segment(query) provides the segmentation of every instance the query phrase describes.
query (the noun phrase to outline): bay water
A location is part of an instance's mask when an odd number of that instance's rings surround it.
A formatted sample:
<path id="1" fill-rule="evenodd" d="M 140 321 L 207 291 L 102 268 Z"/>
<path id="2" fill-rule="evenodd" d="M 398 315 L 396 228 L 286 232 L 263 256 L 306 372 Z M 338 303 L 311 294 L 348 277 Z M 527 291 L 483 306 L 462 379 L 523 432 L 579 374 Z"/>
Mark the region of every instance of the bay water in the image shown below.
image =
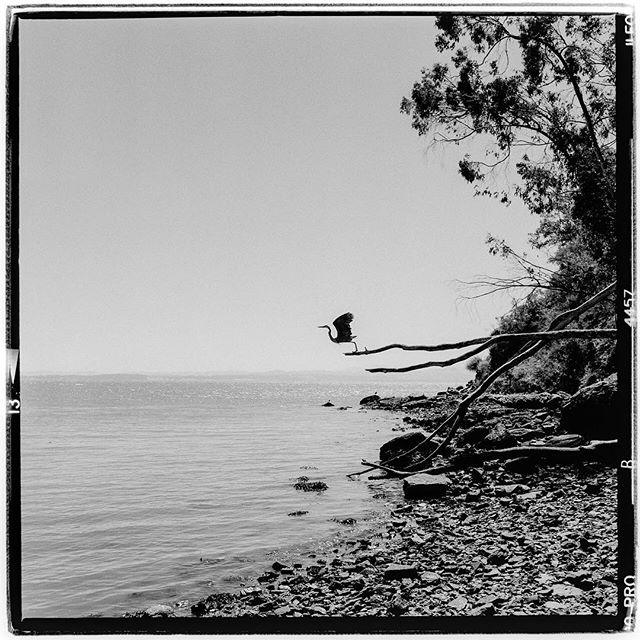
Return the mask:
<path id="1" fill-rule="evenodd" d="M 156 604 L 198 599 L 214 591 L 233 589 L 249 577 L 265 570 L 275 557 L 294 557 L 327 540 L 367 526 L 386 505 L 376 487 L 383 483 L 392 493 L 401 487 L 397 481 L 368 482 L 365 475 L 350 481 L 345 474 L 360 470 L 360 458 L 377 459 L 379 445 L 395 435 L 400 415 L 360 409 L 359 399 L 376 391 L 384 396 L 430 394 L 448 386 L 431 383 L 376 381 L 306 376 L 229 375 L 198 376 L 47 376 L 22 377 L 21 472 L 23 611 L 24 617 L 56 617 L 117 616 Z M 292 486 L 301 475 L 327 483 L 328 489 L 321 493 L 298 491 Z M 348 518 L 358 521 L 352 528 L 337 521 Z M 329 400 L 335 407 L 322 407 Z"/>

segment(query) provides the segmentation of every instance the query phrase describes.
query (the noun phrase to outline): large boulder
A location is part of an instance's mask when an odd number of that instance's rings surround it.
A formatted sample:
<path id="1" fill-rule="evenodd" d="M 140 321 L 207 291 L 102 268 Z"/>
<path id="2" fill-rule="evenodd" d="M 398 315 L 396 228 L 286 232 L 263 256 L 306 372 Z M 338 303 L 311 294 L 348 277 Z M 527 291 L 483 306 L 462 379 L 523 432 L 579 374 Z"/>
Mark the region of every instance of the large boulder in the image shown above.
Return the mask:
<path id="1" fill-rule="evenodd" d="M 586 386 L 577 391 L 563 406 L 561 410 L 560 428 L 572 434 L 580 434 L 587 440 L 607 440 L 616 438 L 618 434 L 617 424 L 618 412 L 617 375 L 613 374 L 607 378 L 594 384 Z"/>
<path id="2" fill-rule="evenodd" d="M 423 432 L 414 430 L 399 436 L 383 444 L 380 449 L 379 457 L 381 464 L 394 469 L 402 470 L 413 464 L 420 462 L 425 456 L 436 448 L 437 444 L 432 440 L 425 443 L 427 435 Z"/>

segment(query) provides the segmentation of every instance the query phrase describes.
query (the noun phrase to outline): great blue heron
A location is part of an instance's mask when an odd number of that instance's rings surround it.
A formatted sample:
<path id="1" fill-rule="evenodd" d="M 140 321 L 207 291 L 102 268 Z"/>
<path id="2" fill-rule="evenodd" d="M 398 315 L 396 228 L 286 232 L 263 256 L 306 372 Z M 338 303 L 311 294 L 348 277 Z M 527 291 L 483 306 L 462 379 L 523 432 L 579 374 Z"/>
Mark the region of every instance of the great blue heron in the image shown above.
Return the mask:
<path id="1" fill-rule="evenodd" d="M 354 338 L 358 336 L 352 336 L 350 324 L 353 320 L 354 316 L 350 313 L 345 313 L 334 320 L 333 324 L 336 330 L 336 337 L 334 338 L 331 334 L 331 328 L 327 325 L 322 325 L 317 328 L 327 328 L 330 340 L 335 343 L 353 343 L 356 352 L 358 348 Z"/>

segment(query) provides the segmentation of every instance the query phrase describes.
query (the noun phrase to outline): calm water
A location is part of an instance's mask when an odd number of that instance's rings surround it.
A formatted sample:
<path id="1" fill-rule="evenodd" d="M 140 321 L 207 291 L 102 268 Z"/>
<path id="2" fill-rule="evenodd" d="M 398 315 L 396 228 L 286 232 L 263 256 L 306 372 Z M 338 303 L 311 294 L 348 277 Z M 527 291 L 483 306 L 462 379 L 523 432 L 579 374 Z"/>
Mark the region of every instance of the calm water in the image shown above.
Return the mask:
<path id="1" fill-rule="evenodd" d="M 399 418 L 383 412 L 359 411 L 358 399 L 377 390 L 384 396 L 438 391 L 442 386 L 392 383 L 267 381 L 263 378 L 150 378 L 48 377 L 23 378 L 22 411 L 23 615 L 30 617 L 113 615 L 163 602 L 199 598 L 214 590 L 234 588 L 245 577 L 265 569 L 274 552 L 294 554 L 314 542 L 346 530 L 331 518 L 357 518 L 361 527 L 382 505 L 373 496 L 376 483 L 346 480 L 345 474 L 358 469 L 361 457 L 376 458 L 379 445 L 391 436 Z M 321 494 L 298 492 L 291 485 L 300 474 L 328 483 L 329 489 Z M 310 512 L 300 518 L 286 515 L 299 509 Z M 337 408 L 321 407 L 329 399 Z M 340 405 L 350 405 L 354 408 L 340 412 Z"/>

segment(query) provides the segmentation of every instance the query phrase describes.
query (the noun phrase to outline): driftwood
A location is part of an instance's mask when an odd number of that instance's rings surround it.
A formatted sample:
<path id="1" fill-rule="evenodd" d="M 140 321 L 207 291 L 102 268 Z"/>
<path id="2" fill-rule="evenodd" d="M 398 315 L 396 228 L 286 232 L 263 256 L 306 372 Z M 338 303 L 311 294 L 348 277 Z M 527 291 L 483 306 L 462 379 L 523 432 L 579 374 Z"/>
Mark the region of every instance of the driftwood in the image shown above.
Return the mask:
<path id="1" fill-rule="evenodd" d="M 471 403 L 483 394 L 493 383 L 496 379 L 506 372 L 531 356 L 548 343 L 546 339 L 537 339 L 528 342 L 512 358 L 490 374 L 481 384 L 459 403 L 456 409 L 422 442 L 411 450 L 404 452 L 399 455 L 404 456 L 421 447 L 442 431 L 448 429 L 447 434 L 442 442 L 418 464 L 422 467 L 424 465 L 446 447 L 455 435 Z M 552 320 L 544 333 L 556 332 L 564 328 L 586 311 L 602 301 L 615 292 L 616 283 L 614 282 L 606 287 L 579 306 L 561 313 Z M 385 372 L 400 371 L 400 369 L 386 369 Z M 416 464 L 407 466 L 406 470 L 413 468 Z"/>
<path id="2" fill-rule="evenodd" d="M 462 453 L 452 459 L 449 464 L 424 469 L 416 471 L 399 471 L 386 466 L 364 460 L 361 463 L 369 468 L 351 475 L 357 475 L 368 472 L 372 469 L 381 469 L 394 476 L 403 478 L 421 473 L 425 473 L 435 475 L 460 470 L 488 460 L 501 460 L 525 457 L 537 460 L 547 460 L 560 462 L 605 459 L 615 456 L 618 444 L 618 440 L 609 440 L 605 441 L 593 441 L 588 444 L 574 447 L 532 446 L 521 446 L 502 449 L 480 451 L 472 453 Z"/>

